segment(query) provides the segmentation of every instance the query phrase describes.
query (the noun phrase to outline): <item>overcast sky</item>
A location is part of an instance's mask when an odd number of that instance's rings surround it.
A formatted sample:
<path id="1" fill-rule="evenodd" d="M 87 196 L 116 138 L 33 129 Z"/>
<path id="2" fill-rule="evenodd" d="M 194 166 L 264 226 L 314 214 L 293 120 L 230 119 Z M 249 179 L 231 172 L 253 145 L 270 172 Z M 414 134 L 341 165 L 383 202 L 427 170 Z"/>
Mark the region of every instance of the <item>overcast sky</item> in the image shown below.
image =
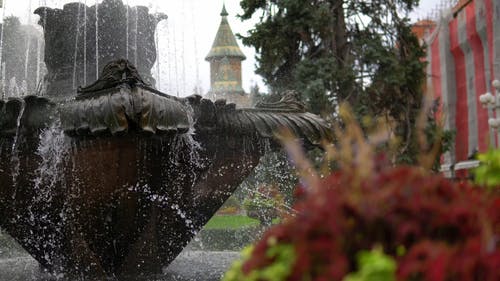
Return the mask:
<path id="1" fill-rule="evenodd" d="M 200 87 L 203 93 L 209 90 L 210 85 L 209 76 L 209 64 L 204 59 L 210 49 L 220 22 L 220 16 L 223 0 L 122 0 L 131 6 L 138 5 L 148 6 L 152 12 L 159 12 L 166 13 L 170 19 L 159 24 L 158 29 L 158 40 L 160 60 L 158 65 L 153 68 L 154 77 L 160 76 L 159 85 L 160 90 L 169 94 L 182 96 L 192 94 L 195 87 Z M 32 24 L 37 22 L 37 17 L 30 15 L 33 10 L 40 6 L 46 5 L 50 7 L 61 7 L 66 3 L 79 1 L 77 0 L 3 0 L 6 6 L 5 15 L 15 15 L 27 22 L 30 16 Z M 255 62 L 253 49 L 244 47 L 240 41 L 240 46 L 248 59 L 242 62 L 243 76 L 243 87 L 248 91 L 252 84 L 257 83 L 265 89 L 261 78 L 254 74 Z M 229 14 L 228 18 L 234 33 L 240 33 L 245 35 L 257 20 L 242 22 L 235 16 L 242 12 L 239 5 L 240 0 L 225 0 L 226 7 Z M 441 1 L 435 0 L 421 0 L 420 9 L 411 15 L 413 19 L 424 18 Z M 79 0 L 89 6 L 95 4 L 95 0 Z"/>

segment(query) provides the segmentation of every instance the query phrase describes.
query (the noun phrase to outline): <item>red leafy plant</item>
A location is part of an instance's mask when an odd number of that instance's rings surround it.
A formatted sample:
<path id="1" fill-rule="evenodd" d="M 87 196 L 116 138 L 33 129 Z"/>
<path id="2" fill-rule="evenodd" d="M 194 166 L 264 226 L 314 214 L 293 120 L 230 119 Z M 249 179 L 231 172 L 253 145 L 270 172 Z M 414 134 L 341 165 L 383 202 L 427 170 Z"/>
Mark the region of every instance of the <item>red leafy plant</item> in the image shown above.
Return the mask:
<path id="1" fill-rule="evenodd" d="M 243 266 L 242 270 L 247 273 L 273 263 L 273 259 L 266 254 L 271 242 L 294 245 L 297 259 L 287 280 L 313 280 L 341 280 L 348 273 L 356 270 L 356 255 L 359 251 L 381 245 L 385 253 L 395 257 L 397 264 L 396 280 L 427 280 L 432 281 L 457 280 L 500 281 L 500 198 L 487 196 L 482 190 L 464 183 L 453 183 L 437 175 L 431 175 L 418 168 L 410 167 L 400 167 L 385 170 L 365 179 L 353 187 L 354 175 L 346 172 L 336 173 L 322 181 L 319 189 L 307 192 L 295 207 L 298 212 L 296 216 L 269 230 L 255 247 L 251 256 Z"/>
<path id="2" fill-rule="evenodd" d="M 350 127 L 351 137 L 342 137 L 343 149 L 356 150 L 351 156 L 338 149 L 334 152 L 346 159 L 340 169 L 323 179 L 310 173 L 310 165 L 293 155 L 297 150 L 292 144 L 288 149 L 300 170 L 307 171 L 303 173 L 303 181 L 309 187 L 300 187 L 300 197 L 295 206 L 297 213 L 280 224 L 268 230 L 254 247 L 250 255 L 241 265 L 242 276 L 264 276 L 252 273 L 264 270 L 280 260 L 269 252 L 278 245 L 291 245 L 294 251 L 293 260 L 289 269 L 279 271 L 285 276 L 279 280 L 298 280 L 325 281 L 342 280 L 348 274 L 357 270 L 356 254 L 364 250 L 381 247 L 386 254 L 392 256 L 397 263 L 396 280 L 459 281 L 500 281 L 500 196 L 469 184 L 450 181 L 423 168 L 405 166 L 393 167 L 374 155 L 373 145 L 368 143 L 356 128 Z M 256 277 L 247 280 L 278 280 Z"/>

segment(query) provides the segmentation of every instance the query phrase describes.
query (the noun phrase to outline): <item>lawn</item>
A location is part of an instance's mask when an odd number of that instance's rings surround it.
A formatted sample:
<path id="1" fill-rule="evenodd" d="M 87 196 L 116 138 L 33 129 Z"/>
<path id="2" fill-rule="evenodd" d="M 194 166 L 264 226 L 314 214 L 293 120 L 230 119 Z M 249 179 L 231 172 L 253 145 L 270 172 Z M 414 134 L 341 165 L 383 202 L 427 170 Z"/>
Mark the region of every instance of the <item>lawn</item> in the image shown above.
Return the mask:
<path id="1" fill-rule="evenodd" d="M 211 218 L 204 228 L 207 229 L 236 229 L 259 225 L 259 221 L 246 216 L 240 215 L 219 215 Z"/>

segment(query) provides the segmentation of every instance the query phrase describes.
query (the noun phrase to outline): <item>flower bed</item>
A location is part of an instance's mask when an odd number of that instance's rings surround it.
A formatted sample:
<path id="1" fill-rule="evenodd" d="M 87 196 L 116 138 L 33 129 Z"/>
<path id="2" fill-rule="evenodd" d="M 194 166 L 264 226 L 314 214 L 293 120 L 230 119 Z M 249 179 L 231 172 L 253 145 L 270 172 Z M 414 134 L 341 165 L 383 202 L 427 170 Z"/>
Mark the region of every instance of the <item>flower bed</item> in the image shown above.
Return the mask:
<path id="1" fill-rule="evenodd" d="M 242 262 L 238 263 L 227 273 L 225 280 L 312 280 L 343 280 L 350 273 L 358 271 L 356 260 L 358 253 L 378 247 L 397 262 L 393 278 L 399 280 L 430 280 L 434 281 L 457 280 L 500 281 L 500 195 L 463 183 L 451 182 L 438 175 L 434 175 L 415 167 L 399 167 L 387 169 L 361 178 L 355 171 L 344 170 L 333 174 L 320 182 L 320 186 L 312 190 L 303 190 L 302 195 L 295 207 L 298 212 L 296 216 L 270 229 L 256 245 Z"/>

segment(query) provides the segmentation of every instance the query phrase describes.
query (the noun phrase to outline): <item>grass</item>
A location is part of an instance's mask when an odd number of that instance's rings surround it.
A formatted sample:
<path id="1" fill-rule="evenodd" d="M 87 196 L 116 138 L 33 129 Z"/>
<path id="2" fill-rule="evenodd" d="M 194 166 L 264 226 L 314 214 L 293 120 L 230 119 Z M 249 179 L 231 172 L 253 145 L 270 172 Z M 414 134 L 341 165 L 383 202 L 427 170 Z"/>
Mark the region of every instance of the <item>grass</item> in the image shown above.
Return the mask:
<path id="1" fill-rule="evenodd" d="M 255 219 L 246 216 L 240 215 L 219 215 L 211 218 L 204 228 L 207 229 L 237 229 L 254 226 L 259 226 L 259 221 Z"/>

